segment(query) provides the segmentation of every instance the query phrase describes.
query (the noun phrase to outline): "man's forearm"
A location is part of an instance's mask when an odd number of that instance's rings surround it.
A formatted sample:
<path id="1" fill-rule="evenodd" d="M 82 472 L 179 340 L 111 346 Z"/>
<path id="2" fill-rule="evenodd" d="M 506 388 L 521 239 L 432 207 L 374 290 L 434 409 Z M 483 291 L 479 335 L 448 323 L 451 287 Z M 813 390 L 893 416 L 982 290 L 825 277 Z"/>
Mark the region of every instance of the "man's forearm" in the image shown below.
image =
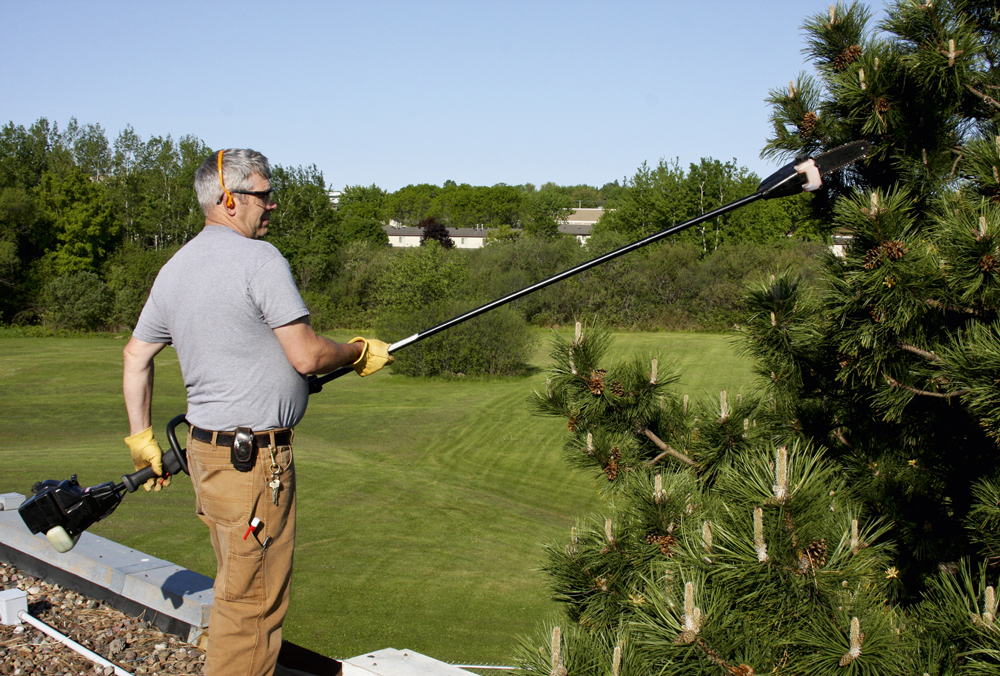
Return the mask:
<path id="1" fill-rule="evenodd" d="M 123 384 L 123 394 L 130 427 L 130 435 L 140 432 L 151 426 L 151 407 L 154 378 L 154 365 L 153 358 L 164 345 L 143 343 L 132 338 L 124 351 Z"/>
<path id="2" fill-rule="evenodd" d="M 151 405 L 154 370 L 152 364 L 146 369 L 130 369 L 126 359 L 126 365 L 123 386 L 124 399 L 130 427 L 130 434 L 135 434 L 151 426 Z"/>
<path id="3" fill-rule="evenodd" d="M 338 343 L 315 333 L 306 317 L 274 329 L 275 334 L 292 366 L 301 374 L 326 373 L 354 363 L 363 355 L 364 343 Z"/>
<path id="4" fill-rule="evenodd" d="M 364 343 L 338 343 L 323 336 L 316 335 L 323 344 L 317 357 L 317 365 L 313 373 L 327 373 L 343 367 L 352 365 L 361 358 L 364 348 Z"/>

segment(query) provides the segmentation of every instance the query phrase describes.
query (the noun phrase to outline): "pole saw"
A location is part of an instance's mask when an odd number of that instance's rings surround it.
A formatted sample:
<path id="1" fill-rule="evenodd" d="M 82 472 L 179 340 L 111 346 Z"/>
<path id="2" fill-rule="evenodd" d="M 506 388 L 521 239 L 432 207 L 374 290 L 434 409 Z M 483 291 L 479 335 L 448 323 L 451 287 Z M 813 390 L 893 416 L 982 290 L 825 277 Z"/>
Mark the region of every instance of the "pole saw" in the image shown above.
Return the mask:
<path id="1" fill-rule="evenodd" d="M 583 263 L 396 342 L 387 349 L 390 354 L 496 308 L 652 243 L 760 200 L 778 198 L 816 190 L 822 186 L 822 177 L 848 166 L 864 158 L 872 147 L 867 141 L 856 141 L 838 147 L 814 157 L 801 157 L 779 169 L 763 181 L 752 194 Z M 148 480 L 157 476 L 150 466 L 131 474 L 123 475 L 121 483 L 109 482 L 85 488 L 80 485 L 75 474 L 67 481 L 48 480 L 36 483 L 32 489 L 32 496 L 17 509 L 23 521 L 32 533 L 43 533 L 58 552 L 68 552 L 86 529 L 113 513 L 127 493 L 133 492 Z M 186 421 L 184 414 L 175 417 L 166 425 L 169 448 L 163 455 L 164 476 L 188 472 L 185 449 L 180 448 L 176 435 L 176 425 Z M 325 384 L 352 371 L 352 367 L 344 367 L 321 376 L 309 376 L 309 395 L 320 392 Z"/>

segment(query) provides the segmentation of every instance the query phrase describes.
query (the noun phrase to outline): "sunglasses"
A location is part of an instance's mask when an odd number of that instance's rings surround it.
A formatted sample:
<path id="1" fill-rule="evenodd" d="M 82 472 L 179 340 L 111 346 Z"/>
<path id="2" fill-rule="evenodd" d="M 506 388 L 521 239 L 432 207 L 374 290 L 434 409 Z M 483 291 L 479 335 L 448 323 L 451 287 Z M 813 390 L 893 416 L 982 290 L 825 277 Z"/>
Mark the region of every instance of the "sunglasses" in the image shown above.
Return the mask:
<path id="1" fill-rule="evenodd" d="M 271 200 L 271 196 L 275 189 L 269 189 L 262 191 L 250 191 L 232 190 L 227 192 L 234 194 L 238 194 L 251 195 L 257 197 L 262 200 L 265 204 L 269 204 Z M 218 199 L 217 204 L 222 202 L 224 195 Z"/>

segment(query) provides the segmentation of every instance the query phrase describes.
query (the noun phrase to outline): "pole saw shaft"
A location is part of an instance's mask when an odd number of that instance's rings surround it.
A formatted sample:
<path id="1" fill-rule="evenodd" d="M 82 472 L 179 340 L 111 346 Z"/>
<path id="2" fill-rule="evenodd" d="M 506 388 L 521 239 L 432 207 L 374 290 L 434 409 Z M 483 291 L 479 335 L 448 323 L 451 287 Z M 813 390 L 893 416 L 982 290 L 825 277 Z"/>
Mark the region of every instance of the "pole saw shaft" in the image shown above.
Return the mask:
<path id="1" fill-rule="evenodd" d="M 589 269 L 602 264 L 693 226 L 720 216 L 764 197 L 763 193 L 755 193 L 685 222 L 671 227 L 568 269 L 455 317 L 430 328 L 393 343 L 388 348 L 389 354 L 496 308 L 504 305 Z M 353 367 L 343 367 L 327 374 L 309 379 L 310 394 L 321 392 L 322 385 L 353 371 Z"/>
<path id="2" fill-rule="evenodd" d="M 783 197 L 818 188 L 820 177 L 849 165 L 864 157 L 870 149 L 870 144 L 864 141 L 857 141 L 833 149 L 814 158 L 798 160 L 783 167 L 761 182 L 756 192 L 687 221 L 676 225 L 571 268 L 455 317 L 435 326 L 391 344 L 388 349 L 389 354 L 508 303 L 589 269 L 669 236 L 747 205 L 757 200 Z M 314 376 L 309 379 L 310 394 L 320 392 L 324 384 L 353 371 L 353 367 L 343 367 L 322 376 Z"/>

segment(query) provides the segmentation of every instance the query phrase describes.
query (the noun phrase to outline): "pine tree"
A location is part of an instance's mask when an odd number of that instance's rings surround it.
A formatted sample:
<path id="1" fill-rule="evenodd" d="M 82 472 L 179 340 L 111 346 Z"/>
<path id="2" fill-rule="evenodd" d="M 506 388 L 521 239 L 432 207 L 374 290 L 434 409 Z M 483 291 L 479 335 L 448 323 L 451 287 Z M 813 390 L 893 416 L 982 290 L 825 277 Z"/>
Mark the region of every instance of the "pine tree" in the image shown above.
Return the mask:
<path id="1" fill-rule="evenodd" d="M 834 673 L 865 655 L 864 666 L 853 673 L 903 673 L 913 655 L 914 635 L 903 631 L 903 620 L 885 601 L 897 574 L 885 533 L 889 525 L 868 513 L 831 460 L 817 447 L 790 429 L 766 428 L 754 415 L 768 406 L 741 396 L 730 402 L 724 391 L 716 402 L 695 404 L 671 390 L 676 375 L 661 376 L 657 360 L 650 357 L 608 367 L 603 364 L 609 341 L 607 333 L 578 327 L 573 342 L 556 341 L 552 354 L 554 365 L 544 391 L 534 395 L 538 412 L 568 419 L 567 453 L 574 464 L 593 470 L 605 487 L 609 511 L 573 529 L 569 542 L 549 547 L 547 567 L 556 599 L 565 604 L 568 630 L 541 651 L 527 639 L 518 654 L 525 673 L 654 673 L 675 674 Z"/>
<path id="2" fill-rule="evenodd" d="M 609 512 L 577 526 L 568 545 L 549 547 L 547 571 L 567 616 L 557 642 L 526 639 L 519 656 L 524 673 L 806 674 L 1000 674 L 1000 627 L 996 625 L 1000 523 L 1000 78 L 1000 10 L 983 0 L 895 0 L 877 24 L 865 6 L 838 4 L 806 21 L 807 52 L 817 71 L 771 93 L 774 129 L 764 154 L 788 159 L 864 138 L 874 145 L 866 161 L 826 179 L 826 188 L 811 201 L 814 211 L 851 240 L 844 257 L 826 256 L 824 280 L 818 289 L 778 272 L 749 289 L 744 349 L 759 379 L 754 394 L 731 401 L 724 395 L 710 407 L 677 397 L 652 361 L 603 366 L 605 339 L 597 332 L 557 346 L 546 392 L 536 397 L 539 411 L 569 420 L 571 458 L 605 478 Z"/>
<path id="3" fill-rule="evenodd" d="M 775 132 L 765 152 L 788 155 L 830 147 L 848 138 L 868 138 L 875 146 L 871 159 L 843 177 L 824 205 L 837 228 L 853 237 L 844 259 L 828 258 L 825 293 L 812 313 L 781 314 L 801 300 L 786 280 L 757 289 L 757 313 L 751 327 L 752 353 L 775 375 L 768 388 L 785 403 L 780 414 L 835 453 L 868 503 L 894 522 L 908 598 L 918 598 L 926 575 L 968 557 L 981 558 L 997 551 L 972 537 L 990 518 L 974 487 L 998 473 L 1000 343 L 998 339 L 1000 202 L 1000 105 L 992 96 L 1000 87 L 994 64 L 1000 53 L 1000 17 L 994 3 L 951 0 L 918 3 L 902 0 L 891 5 L 876 34 L 870 26 L 870 13 L 859 5 L 831 7 L 830 14 L 808 20 L 809 47 L 820 81 L 805 77 L 787 90 L 772 92 Z M 786 329 L 809 335 L 779 346 L 775 336 Z"/>

